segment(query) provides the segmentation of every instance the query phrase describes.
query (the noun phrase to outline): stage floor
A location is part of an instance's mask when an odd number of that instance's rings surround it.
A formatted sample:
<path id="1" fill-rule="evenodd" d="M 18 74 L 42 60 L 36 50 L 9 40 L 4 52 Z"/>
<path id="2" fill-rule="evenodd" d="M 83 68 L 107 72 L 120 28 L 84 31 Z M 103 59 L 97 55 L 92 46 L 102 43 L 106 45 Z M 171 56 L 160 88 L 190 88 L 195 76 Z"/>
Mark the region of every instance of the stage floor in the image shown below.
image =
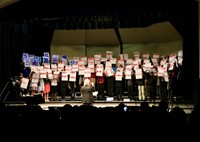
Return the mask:
<path id="1" fill-rule="evenodd" d="M 140 106 L 140 105 L 142 101 L 102 101 L 98 100 L 100 101 L 95 101 L 93 104 L 93 106 L 98 107 L 114 107 L 120 104 L 121 103 L 123 103 L 128 106 Z M 50 101 L 48 102 L 43 103 L 38 105 L 41 106 L 42 109 L 47 110 L 50 108 L 48 107 L 62 107 L 66 104 L 71 104 L 69 105 L 74 106 L 76 105 L 78 106 L 82 105 L 81 101 Z M 170 104 L 169 103 L 169 108 L 171 109 L 177 106 L 181 108 L 183 108 L 186 113 L 191 113 L 191 112 L 193 109 L 193 104 L 184 102 L 175 102 Z M 148 103 L 150 107 L 154 106 L 158 106 L 159 105 L 159 101 L 148 101 Z"/>
<path id="2" fill-rule="evenodd" d="M 125 100 L 118 101 L 114 100 L 110 101 L 104 100 L 95 100 L 93 104 L 93 106 L 98 107 L 114 107 L 120 104 L 121 103 L 123 103 L 128 106 L 140 106 L 140 105 L 142 101 L 138 101 L 123 99 Z M 71 101 L 73 100 L 69 100 L 63 101 L 59 100 L 57 101 L 47 101 L 43 103 L 39 103 L 38 105 L 44 110 L 49 110 L 50 107 L 62 107 L 67 104 L 70 104 L 72 106 L 78 106 L 82 105 L 82 104 L 81 100 L 77 100 Z M 173 108 L 177 106 L 184 109 L 184 111 L 188 114 L 190 114 L 192 111 L 194 107 L 194 104 L 191 102 L 169 102 L 169 111 Z M 25 101 L 18 101 L 14 102 L 5 102 L 6 106 L 23 106 L 27 105 Z M 154 106 L 158 106 L 160 101 L 147 101 L 150 107 Z"/>
<path id="3" fill-rule="evenodd" d="M 72 106 L 78 106 L 82 105 L 81 98 L 80 96 L 76 96 L 73 101 L 71 98 L 72 97 L 66 97 L 64 101 L 62 100 L 61 100 L 60 96 L 57 97 L 57 101 L 44 101 L 44 98 L 40 95 L 34 95 L 36 96 L 32 96 L 24 97 L 18 101 L 7 101 L 4 103 L 8 106 L 19 106 L 28 105 L 28 103 L 35 103 L 39 105 L 43 110 L 49 110 L 50 107 L 62 107 L 67 104 L 69 104 Z M 114 107 L 120 104 L 121 103 L 123 103 L 128 106 L 140 106 L 140 105 L 142 101 L 136 100 L 131 100 L 126 97 L 123 97 L 123 100 L 117 100 L 113 97 L 107 97 L 103 100 L 98 100 L 95 96 L 95 100 L 94 101 L 93 106 L 98 107 Z M 194 103 L 192 102 L 188 102 L 184 101 L 181 99 L 174 99 L 169 102 L 169 111 L 173 108 L 177 106 L 184 109 L 184 111 L 188 114 L 190 114 L 192 111 L 194 107 Z M 150 107 L 159 105 L 160 100 L 151 101 L 149 100 L 145 102 L 147 102 L 148 103 Z M 51 99 L 50 97 L 49 100 Z"/>

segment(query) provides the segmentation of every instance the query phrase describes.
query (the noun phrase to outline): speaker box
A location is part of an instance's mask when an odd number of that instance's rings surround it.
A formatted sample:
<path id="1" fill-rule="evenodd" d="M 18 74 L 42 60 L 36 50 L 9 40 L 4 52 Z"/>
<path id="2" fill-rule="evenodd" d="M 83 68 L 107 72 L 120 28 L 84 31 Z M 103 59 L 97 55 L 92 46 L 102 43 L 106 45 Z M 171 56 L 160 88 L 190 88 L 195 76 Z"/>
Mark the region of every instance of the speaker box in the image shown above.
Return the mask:
<path id="1" fill-rule="evenodd" d="M 45 103 L 45 101 L 41 94 L 37 94 L 37 95 L 25 97 L 25 101 L 27 105 L 37 105 L 43 103 Z"/>

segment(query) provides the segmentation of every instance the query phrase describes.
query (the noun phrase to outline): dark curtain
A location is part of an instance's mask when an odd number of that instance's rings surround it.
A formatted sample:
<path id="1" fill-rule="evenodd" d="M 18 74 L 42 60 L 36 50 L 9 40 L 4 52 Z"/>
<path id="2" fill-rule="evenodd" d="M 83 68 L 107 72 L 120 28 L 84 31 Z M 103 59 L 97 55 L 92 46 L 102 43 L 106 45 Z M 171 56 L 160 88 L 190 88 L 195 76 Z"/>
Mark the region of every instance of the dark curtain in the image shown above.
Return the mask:
<path id="1" fill-rule="evenodd" d="M 198 80 L 200 76 L 199 75 L 199 30 L 199 25 L 198 21 L 199 17 L 198 12 L 198 6 L 197 2 L 193 2 L 195 3 L 192 3 L 185 5 L 184 10 L 182 14 L 183 15 L 183 19 L 182 26 L 179 25 L 181 28 L 183 40 L 183 65 L 184 63 L 183 70 L 184 78 L 183 87 L 185 88 L 182 88 L 185 96 L 186 100 L 194 100 L 195 84 L 196 80 Z"/>
<path id="2" fill-rule="evenodd" d="M 26 43 L 28 42 L 26 32 L 26 25 L 22 24 L 15 23 L 6 21 L 2 22 L 0 22 L 0 69 L 0 90 L 2 90 L 7 82 L 8 82 L 10 78 L 15 76 L 19 74 L 20 70 L 21 57 L 23 55 L 21 54 L 23 49 L 26 48 Z"/>
<path id="3" fill-rule="evenodd" d="M 0 87 L 1 93 L 5 87 L 8 81 L 12 78 L 19 75 L 20 72 L 23 72 L 22 59 L 22 53 L 27 53 L 39 56 L 43 56 L 43 52 L 50 52 L 50 46 L 51 40 L 53 33 L 54 30 L 48 27 L 47 29 L 43 24 L 34 23 L 23 21 L 23 23 L 17 23 L 9 21 L 2 21 L 4 22 L 0 22 L 0 71 Z"/>
<path id="4" fill-rule="evenodd" d="M 50 27 L 48 23 L 46 23 L 35 21 L 37 22 L 32 22 L 28 24 L 29 40 L 29 44 L 26 48 L 27 53 L 39 56 L 43 56 L 43 52 L 50 52 L 50 48 L 51 42 L 55 27 Z"/>

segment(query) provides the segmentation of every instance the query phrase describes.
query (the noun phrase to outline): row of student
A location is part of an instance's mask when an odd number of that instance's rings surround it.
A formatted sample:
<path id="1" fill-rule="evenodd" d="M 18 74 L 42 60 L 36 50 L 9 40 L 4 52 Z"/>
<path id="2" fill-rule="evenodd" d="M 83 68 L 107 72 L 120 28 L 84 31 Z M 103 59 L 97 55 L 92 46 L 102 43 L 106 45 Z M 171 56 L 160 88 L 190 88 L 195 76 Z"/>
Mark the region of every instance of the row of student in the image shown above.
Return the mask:
<path id="1" fill-rule="evenodd" d="M 123 94 L 124 90 L 128 91 L 128 95 L 130 99 L 133 98 L 134 90 L 134 85 L 136 84 L 138 88 L 138 99 L 141 100 L 146 100 L 147 97 L 151 97 L 149 98 L 154 100 L 155 96 L 159 95 L 161 99 L 166 99 L 167 89 L 170 93 L 171 79 L 167 83 L 164 79 L 164 77 L 154 76 L 156 75 L 151 72 L 147 73 L 148 72 L 142 72 L 142 77 L 138 79 L 137 77 L 136 79 L 135 71 L 131 69 L 131 78 L 129 79 L 124 79 L 124 76 L 122 75 L 120 80 L 118 75 L 122 73 L 120 68 L 124 67 L 120 65 L 116 72 L 114 71 L 116 67 L 117 66 L 112 66 L 112 69 L 109 76 L 107 75 L 105 71 L 102 76 L 96 76 L 96 73 L 92 73 L 89 79 L 94 83 L 95 88 L 98 92 L 98 97 L 104 98 L 105 96 L 105 89 L 108 94 L 108 96 L 112 96 L 111 97 L 115 96 L 119 99 L 122 99 Z M 56 100 L 57 98 L 57 93 L 59 92 L 61 93 L 61 97 L 64 101 L 66 95 L 70 91 L 73 99 L 75 95 L 77 88 L 79 88 L 83 85 L 83 81 L 85 77 L 82 75 L 78 75 L 78 72 L 75 72 L 75 79 L 71 80 L 69 75 L 67 75 L 67 79 L 66 80 L 62 80 L 62 72 L 53 75 L 48 72 L 46 72 L 46 77 L 44 78 L 40 78 L 40 76 L 36 72 L 32 71 L 29 76 L 28 79 L 29 77 L 28 89 L 31 95 L 35 95 L 34 94 L 39 92 L 40 93 L 44 96 L 45 100 L 47 101 L 49 97 L 49 93 L 51 93 L 51 100 Z M 169 77 L 170 79 L 171 70 L 169 73 Z M 124 86 L 128 87 L 125 89 Z"/>

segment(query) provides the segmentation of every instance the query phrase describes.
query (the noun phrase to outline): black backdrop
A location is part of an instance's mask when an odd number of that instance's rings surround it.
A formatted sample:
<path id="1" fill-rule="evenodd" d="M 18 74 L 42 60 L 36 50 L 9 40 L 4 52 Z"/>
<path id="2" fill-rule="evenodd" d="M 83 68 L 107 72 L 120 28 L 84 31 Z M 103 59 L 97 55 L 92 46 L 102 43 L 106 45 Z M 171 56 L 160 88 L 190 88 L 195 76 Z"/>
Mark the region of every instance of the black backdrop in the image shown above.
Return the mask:
<path id="1" fill-rule="evenodd" d="M 53 33 L 55 29 L 91 29 L 114 28 L 145 27 L 157 22 L 168 21 L 174 26 L 183 38 L 183 48 L 184 70 L 185 80 L 183 89 L 188 99 L 192 99 L 194 92 L 195 80 L 199 78 L 199 54 L 198 31 L 198 2 L 192 0 L 176 2 L 174 1 L 163 1 L 159 2 L 155 1 L 148 2 L 142 1 L 138 2 L 120 3 L 109 4 L 98 1 L 94 3 L 87 4 L 74 1 L 73 3 L 67 4 L 62 1 L 42 1 L 38 2 L 35 0 L 28 0 L 26 1 L 21 1 L 1 9 L 0 12 L 0 69 L 0 91 L 2 91 L 6 83 L 10 77 L 18 75 L 22 69 L 20 65 L 21 61 L 21 57 L 23 52 L 31 53 L 37 55 L 42 56 L 43 52 L 50 52 L 50 46 Z"/>

